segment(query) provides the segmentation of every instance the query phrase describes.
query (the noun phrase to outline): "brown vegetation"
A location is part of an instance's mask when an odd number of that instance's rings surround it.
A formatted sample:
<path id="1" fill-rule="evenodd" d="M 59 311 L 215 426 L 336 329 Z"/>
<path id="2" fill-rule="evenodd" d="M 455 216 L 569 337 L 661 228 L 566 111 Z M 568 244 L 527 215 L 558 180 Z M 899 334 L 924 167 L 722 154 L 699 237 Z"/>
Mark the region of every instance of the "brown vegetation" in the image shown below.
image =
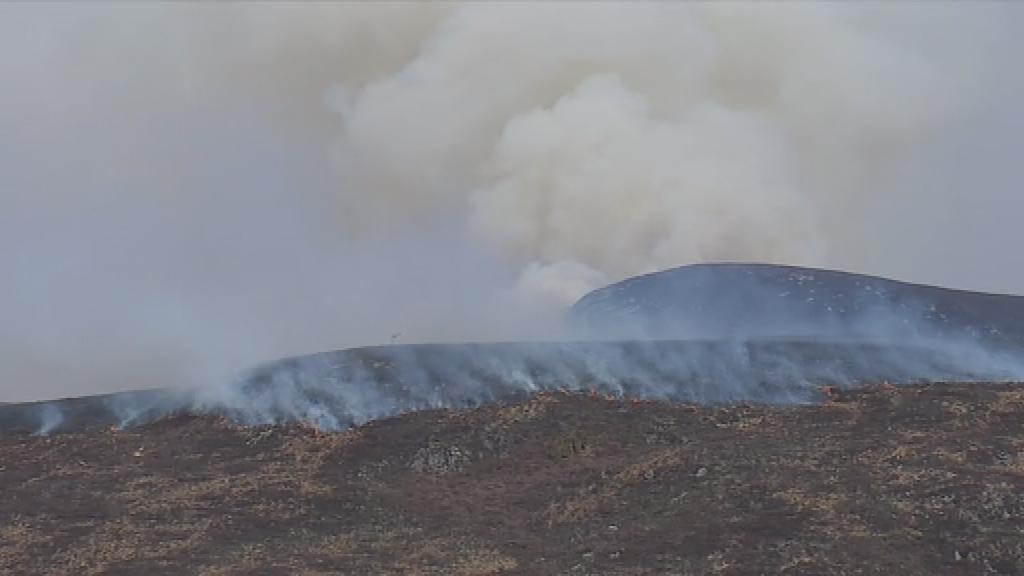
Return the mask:
<path id="1" fill-rule="evenodd" d="M 654 402 L 632 402 L 585 395 L 543 394 L 522 403 L 459 411 L 422 412 L 377 422 L 340 434 L 327 434 L 305 427 L 241 428 L 213 418 L 175 417 L 135 429 L 37 437 L 21 435 L 0 436 L 0 574 L 461 574 L 931 574 L 1024 574 L 1024 387 L 1013 385 L 933 385 L 903 388 L 881 386 L 855 391 L 831 391 L 825 404 L 793 407 L 732 406 L 713 408 Z"/>

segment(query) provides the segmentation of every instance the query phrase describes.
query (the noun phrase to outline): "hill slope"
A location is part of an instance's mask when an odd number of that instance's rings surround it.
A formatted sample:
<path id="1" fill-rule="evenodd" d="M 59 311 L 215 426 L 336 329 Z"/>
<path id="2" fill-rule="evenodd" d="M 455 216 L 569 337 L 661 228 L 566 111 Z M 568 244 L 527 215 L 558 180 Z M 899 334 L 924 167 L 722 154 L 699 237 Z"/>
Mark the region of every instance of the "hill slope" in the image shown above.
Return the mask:
<path id="1" fill-rule="evenodd" d="M 1024 297 L 974 292 L 901 282 L 888 279 L 838 271 L 765 264 L 714 263 L 686 266 L 631 278 L 587 294 L 571 309 L 570 322 L 580 334 L 601 338 L 738 338 L 807 338 L 885 342 L 939 339 L 967 339 L 1012 346 L 1024 345 Z"/>
<path id="2" fill-rule="evenodd" d="M 546 393 L 521 401 L 461 411 L 432 410 L 384 420 L 334 435 L 299 426 L 241 429 L 216 418 L 176 417 L 121 432 L 104 430 L 48 436 L 0 435 L 0 574 L 631 574 L 1024 574 L 1024 385 L 934 385 L 835 392 L 825 404 L 781 407 L 743 406 L 705 408 L 684 404 L 622 401 L 595 396 Z"/>
<path id="3" fill-rule="evenodd" d="M 45 433 L 142 424 L 172 414 L 216 414 L 247 424 L 304 422 L 336 431 L 374 419 L 427 408 L 462 408 L 560 389 L 611 394 L 628 398 L 679 400 L 710 404 L 740 401 L 778 403 L 815 401 L 814 387 L 821 385 L 852 386 L 867 382 L 978 381 L 1024 380 L 1024 297 L 965 292 L 833 271 L 756 264 L 711 264 L 685 267 L 630 279 L 585 295 L 571 310 L 568 321 L 579 332 L 580 341 L 509 343 L 430 344 L 358 348 L 285 359 L 257 368 L 233 382 L 197 390 L 151 390 L 80 399 L 0 406 L 0 433 Z"/>
<path id="4" fill-rule="evenodd" d="M 0 406 L 0 433 L 57 433 L 110 427 L 129 427 L 180 414 L 225 416 L 236 422 L 253 425 L 302 421 L 326 430 L 340 430 L 375 419 L 430 408 L 462 408 L 522 398 L 541 391 L 588 391 L 631 399 L 686 401 L 709 405 L 741 401 L 778 404 L 814 402 L 822 399 L 816 388 L 823 385 L 846 387 L 885 381 L 898 384 L 932 381 L 1008 381 L 1024 379 L 1024 364 L 1016 354 L 988 350 L 974 344 L 929 346 L 775 339 L 746 341 L 673 340 L 600 342 L 556 342 L 412 345 L 350 349 L 281 360 L 257 369 L 228 385 L 192 390 L 148 390 L 54 401 Z"/>

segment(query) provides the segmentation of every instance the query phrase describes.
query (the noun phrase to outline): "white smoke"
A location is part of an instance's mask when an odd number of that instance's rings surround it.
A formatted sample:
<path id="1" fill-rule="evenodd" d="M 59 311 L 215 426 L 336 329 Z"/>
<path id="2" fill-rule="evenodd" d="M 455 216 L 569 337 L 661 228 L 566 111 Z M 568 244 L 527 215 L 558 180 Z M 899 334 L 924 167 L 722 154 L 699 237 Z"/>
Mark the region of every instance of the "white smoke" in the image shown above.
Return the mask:
<path id="1" fill-rule="evenodd" d="M 569 261 L 611 279 L 690 262 L 739 259 L 864 266 L 875 256 L 845 244 L 871 232 L 864 209 L 877 210 L 890 200 L 892 172 L 982 103 L 976 83 L 992 84 L 1005 70 L 977 34 L 999 26 L 1000 9 L 920 9 L 815 5 L 608 4 L 573 6 L 466 6 L 451 15 L 429 44 L 400 71 L 354 92 L 344 109 L 344 126 L 337 154 L 345 182 L 344 209 L 353 219 L 392 223 L 398 214 L 414 218 L 429 210 L 466 211 L 473 231 L 489 243 L 501 247 L 517 267 L 532 268 Z"/>
<path id="2" fill-rule="evenodd" d="M 401 331 L 401 342 L 552 336 L 560 308 L 591 288 L 637 273 L 709 260 L 753 260 L 833 267 L 973 288 L 1024 291 L 1024 255 L 1014 249 L 1016 223 L 1024 202 L 1015 182 L 1023 78 L 1015 61 L 1024 11 L 1012 4 L 481 4 L 87 4 L 0 5 L 0 384 L 4 400 L 177 384 L 217 383 L 250 364 L 284 355 L 382 342 Z"/>

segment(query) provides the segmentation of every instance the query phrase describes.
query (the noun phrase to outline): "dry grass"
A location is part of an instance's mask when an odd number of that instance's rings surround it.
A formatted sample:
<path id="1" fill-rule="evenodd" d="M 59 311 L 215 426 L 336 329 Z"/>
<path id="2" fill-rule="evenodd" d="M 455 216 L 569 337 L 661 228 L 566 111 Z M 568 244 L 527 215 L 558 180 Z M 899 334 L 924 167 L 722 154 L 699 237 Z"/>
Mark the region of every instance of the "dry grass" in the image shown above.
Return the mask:
<path id="1" fill-rule="evenodd" d="M 0 573 L 9 574 L 15 573 L 23 566 L 31 560 L 31 552 L 34 547 L 48 542 L 51 539 L 25 519 L 18 517 L 0 527 Z"/>
<path id="2" fill-rule="evenodd" d="M 674 447 L 659 451 L 629 466 L 612 476 L 601 486 L 586 487 L 568 500 L 551 504 L 545 514 L 549 525 L 578 521 L 591 515 L 607 502 L 615 498 L 625 489 L 645 480 L 653 480 L 662 470 L 683 465 L 682 449 Z"/>
<path id="3" fill-rule="evenodd" d="M 764 411 L 752 409 L 744 406 L 721 408 L 710 417 L 716 427 L 722 429 L 766 431 L 776 425 L 777 421 Z"/>
<path id="4" fill-rule="evenodd" d="M 801 512 L 808 513 L 822 526 L 836 527 L 841 526 L 843 533 L 846 537 L 866 537 L 872 535 L 872 530 L 848 510 L 841 510 L 850 503 L 847 498 L 836 492 L 826 492 L 812 493 L 800 488 L 790 488 L 774 492 L 774 496 L 786 502 Z"/>
<path id="5" fill-rule="evenodd" d="M 965 402 L 954 400 L 947 400 L 942 402 L 944 409 L 953 416 L 958 418 L 968 414 L 970 411 L 970 407 Z"/>
<path id="6" fill-rule="evenodd" d="M 999 413 L 1018 413 L 1024 411 L 1024 390 L 1007 390 L 996 393 L 996 399 L 989 404 L 991 411 Z"/>
<path id="7" fill-rule="evenodd" d="M 938 447 L 931 454 L 941 462 L 947 465 L 951 465 L 962 468 L 968 466 L 968 458 L 965 451 L 952 448 L 942 447 Z"/>
<path id="8" fill-rule="evenodd" d="M 159 560 L 175 553 L 192 549 L 203 540 L 213 520 L 176 522 L 172 525 L 155 526 L 150 523 L 136 521 L 130 517 L 123 517 L 106 523 L 90 534 L 74 548 L 65 548 L 48 560 L 53 574 L 102 574 L 113 564 L 130 561 Z M 153 538 L 154 530 L 160 534 L 160 538 Z"/>
<path id="9" fill-rule="evenodd" d="M 246 543 L 230 553 L 225 555 L 222 565 L 204 567 L 199 572 L 199 576 L 229 576 L 254 572 L 269 565 L 270 557 L 263 545 L 254 543 Z"/>
<path id="10" fill-rule="evenodd" d="M 1017 541 L 1024 507 L 1024 441 L 1018 422 L 1024 407 L 1024 389 L 935 388 L 917 391 L 852 392 L 831 404 L 793 408 L 737 407 L 707 409 L 661 404 L 611 403 L 553 392 L 519 404 L 391 419 L 344 434 L 324 434 L 296 426 L 256 429 L 230 427 L 209 419 L 183 419 L 118 433 L 0 440 L 5 497 L 0 502 L 0 574 L 184 573 L 217 576 L 281 573 L 314 576 L 331 574 L 460 575 L 582 573 L 618 574 L 685 573 L 923 573 L 960 552 L 960 573 L 1024 574 L 1024 546 Z M 423 444 L 471 447 L 481 463 L 458 474 L 428 477 L 410 469 L 404 455 Z M 904 404 L 895 407 L 884 395 L 907 394 Z"/>
<path id="11" fill-rule="evenodd" d="M 453 573 L 459 576 L 486 576 L 516 569 L 518 565 L 515 559 L 489 548 L 480 548 L 467 551 L 461 554 L 453 567 Z"/>
<path id="12" fill-rule="evenodd" d="M 502 407 L 495 412 L 494 419 L 494 424 L 502 427 L 520 423 L 524 423 L 532 421 L 545 414 L 551 405 L 557 400 L 556 397 L 550 394 L 539 394 L 524 402 Z"/>
<path id="13" fill-rule="evenodd" d="M 1007 469 L 1019 475 L 1024 476 L 1024 437 L 1020 438 L 1014 438 L 1010 439 L 1011 452 L 1010 459 L 1005 465 Z"/>
<path id="14" fill-rule="evenodd" d="M 336 560 L 354 560 L 357 564 L 361 559 L 374 558 L 378 563 L 381 558 L 388 559 L 383 566 L 377 565 L 378 573 L 402 575 L 431 574 L 450 574 L 458 576 L 487 576 L 515 569 L 518 565 L 515 559 L 494 549 L 463 539 L 426 536 L 422 530 L 405 528 L 381 531 L 365 530 L 355 534 L 341 534 L 318 538 L 310 538 L 309 543 L 300 553 Z"/>

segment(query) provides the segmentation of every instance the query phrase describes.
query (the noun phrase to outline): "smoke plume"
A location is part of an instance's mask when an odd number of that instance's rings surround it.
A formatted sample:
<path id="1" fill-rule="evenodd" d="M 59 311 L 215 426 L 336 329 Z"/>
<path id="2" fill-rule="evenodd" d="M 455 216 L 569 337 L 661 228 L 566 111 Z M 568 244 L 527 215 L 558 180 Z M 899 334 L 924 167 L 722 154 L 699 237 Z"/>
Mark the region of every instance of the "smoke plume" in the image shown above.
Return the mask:
<path id="1" fill-rule="evenodd" d="M 688 263 L 724 260 L 767 261 L 845 269 L 973 289 L 1024 292 L 1024 254 L 1014 249 L 1023 200 L 1016 183 L 1024 78 L 1016 61 L 1024 10 L 1013 4 L 700 4 L 694 3 L 502 4 L 21 4 L 0 6 L 0 402 L 160 386 L 220 384 L 248 365 L 287 355 L 378 343 L 558 338 L 561 311 L 584 292 L 624 277 Z"/>

